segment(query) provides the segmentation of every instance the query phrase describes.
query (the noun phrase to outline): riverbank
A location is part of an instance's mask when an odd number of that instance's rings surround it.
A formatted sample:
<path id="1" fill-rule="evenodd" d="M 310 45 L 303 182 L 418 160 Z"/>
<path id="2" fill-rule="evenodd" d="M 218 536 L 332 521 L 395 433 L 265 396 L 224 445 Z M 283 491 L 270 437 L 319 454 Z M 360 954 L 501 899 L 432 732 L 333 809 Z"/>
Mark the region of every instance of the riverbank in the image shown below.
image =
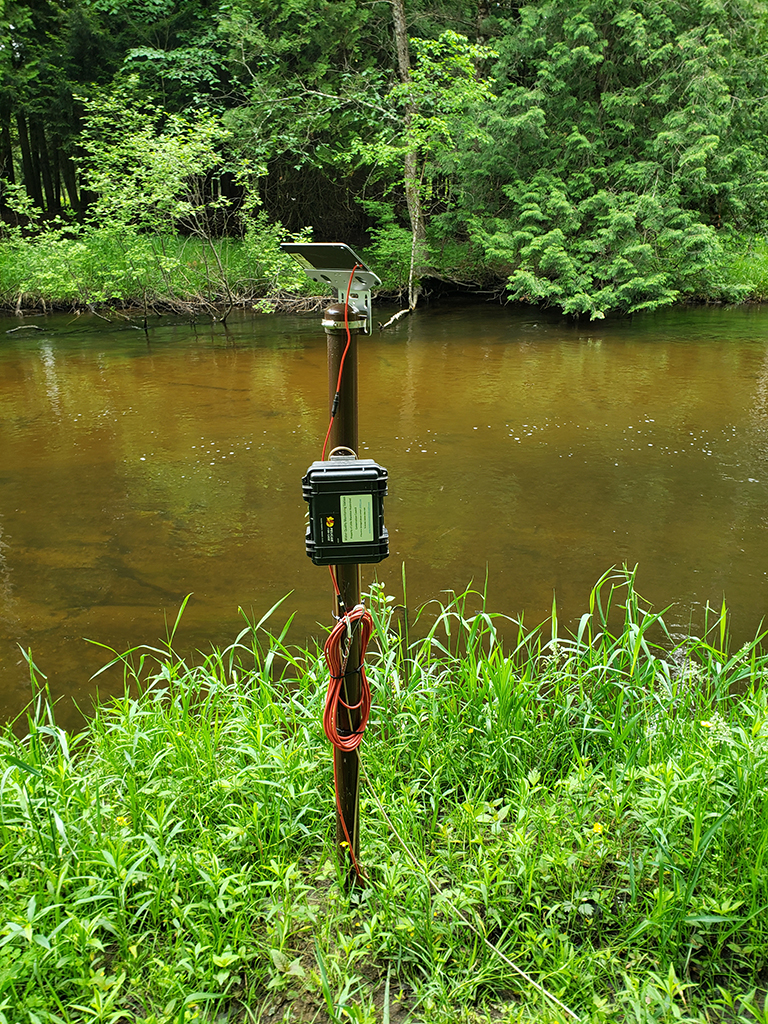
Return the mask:
<path id="1" fill-rule="evenodd" d="M 260 224 L 242 238 L 209 239 L 174 235 L 154 235 L 108 229 L 85 228 L 70 237 L 64 229 L 51 230 L 30 238 L 14 237 L 0 243 L 0 310 L 18 315 L 62 311 L 86 311 L 137 317 L 169 313 L 222 319 L 234 308 L 253 308 L 267 312 L 314 312 L 328 298 L 316 295 L 318 284 L 309 281 L 297 263 L 278 248 L 283 235 L 279 225 Z M 454 252 L 455 267 L 442 262 L 432 286 L 468 292 L 486 286 L 489 295 L 504 293 L 504 276 L 480 274 L 459 285 L 466 269 Z M 363 256 L 373 261 L 383 282 L 376 297 L 394 301 L 407 292 L 408 266 L 402 253 L 394 260 L 390 255 L 380 265 L 374 252 Z"/>
<path id="2" fill-rule="evenodd" d="M 105 229 L 86 229 L 71 237 L 61 230 L 42 233 L 32 239 L 17 237 L 0 243 L 0 307 L 13 313 L 93 310 L 134 316 L 169 312 L 220 317 L 228 307 L 252 305 L 263 298 L 290 295 L 300 299 L 308 294 L 306 278 L 295 263 L 280 252 L 276 235 L 266 230 L 246 239 L 209 240 L 171 235 L 164 236 Z"/>
<path id="3" fill-rule="evenodd" d="M 131 694 L 102 706 L 78 736 L 63 732 L 40 693 L 20 741 L 7 729 L 2 739 L 0 1020 L 176 1022 L 261 1020 L 412 1021 L 663 1021 L 762 1020 L 768 958 L 768 750 L 767 657 L 757 642 L 730 653 L 724 607 L 703 636 L 674 642 L 634 592 L 632 573 L 601 579 L 575 637 L 558 637 L 556 624 L 529 630 L 486 612 L 469 614 L 465 595 L 444 606 L 423 639 L 413 640 L 378 587 L 369 598 L 377 629 L 368 661 L 374 709 L 363 745 L 362 855 L 371 883 L 349 900 L 333 860 L 333 770 L 321 723 L 326 671 L 318 651 L 288 648 L 282 638 L 251 629 L 200 667 L 188 668 L 172 651 L 140 650 L 122 660 Z"/>
<path id="4" fill-rule="evenodd" d="M 0 242 L 0 311 L 24 314 L 87 310 L 137 318 L 166 313 L 223 318 L 236 306 L 272 311 L 300 312 L 316 308 L 315 285 L 308 280 L 295 262 L 280 251 L 281 227 L 262 222 L 243 238 L 210 239 L 88 228 L 71 235 L 64 229 L 49 230 L 29 239 L 15 236 Z M 659 263 L 658 272 L 668 278 L 671 298 L 647 305 L 649 309 L 678 302 L 760 302 L 768 299 L 768 243 L 764 238 L 736 238 L 728 240 L 717 276 L 698 288 L 675 291 L 675 263 Z M 486 264 L 468 242 L 433 249 L 434 277 L 427 281 L 425 294 L 452 289 L 470 295 L 477 292 L 505 301 L 511 266 Z M 377 295 L 390 301 L 407 294 L 410 248 L 391 251 L 380 244 L 362 253 L 384 282 Z"/>

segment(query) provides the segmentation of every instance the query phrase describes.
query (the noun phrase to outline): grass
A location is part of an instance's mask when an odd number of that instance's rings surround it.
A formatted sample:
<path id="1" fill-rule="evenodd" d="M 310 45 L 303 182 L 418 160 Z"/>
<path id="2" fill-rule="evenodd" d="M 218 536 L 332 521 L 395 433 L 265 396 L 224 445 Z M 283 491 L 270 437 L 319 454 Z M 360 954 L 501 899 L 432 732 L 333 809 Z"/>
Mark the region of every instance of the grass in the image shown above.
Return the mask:
<path id="1" fill-rule="evenodd" d="M 180 307 L 190 304 L 203 310 L 229 301 L 248 303 L 287 292 L 301 294 L 308 292 L 306 278 L 296 263 L 278 249 L 284 234 L 280 226 L 258 221 L 244 238 L 211 240 L 177 235 L 152 235 L 125 228 L 82 228 L 72 235 L 72 229 L 51 229 L 29 240 L 14 235 L 0 243 L 0 306 L 18 310 L 99 306 Z"/>
<path id="2" fill-rule="evenodd" d="M 0 241 L 0 308 L 18 311 L 104 307 L 216 314 L 217 307 L 250 304 L 266 309 L 298 307 L 317 286 L 309 282 L 297 263 L 280 251 L 278 243 L 291 238 L 279 224 L 270 224 L 264 216 L 255 219 L 242 238 L 207 239 L 170 234 L 147 234 L 129 227 L 50 227 L 33 237 L 22 237 L 18 231 L 7 231 Z M 761 236 L 734 236 L 727 238 L 720 282 L 711 297 L 720 300 L 725 293 L 737 301 L 766 301 L 768 297 L 768 241 Z M 503 292 L 509 267 L 485 263 L 471 242 L 431 241 L 431 264 L 445 281 L 470 282 Z M 406 292 L 411 253 L 411 232 L 392 225 L 372 232 L 372 241 L 363 256 L 382 276 L 382 294 L 393 296 Z"/>
<path id="3" fill-rule="evenodd" d="M 128 228 L 64 228 L 44 230 L 34 237 L 23 238 L 17 233 L 0 240 L 0 308 L 19 310 L 74 309 L 92 307 L 129 307 L 185 310 L 186 305 L 205 312 L 230 301 L 245 305 L 266 300 L 265 309 L 271 309 L 276 300 L 287 306 L 323 289 L 309 280 L 295 261 L 280 251 L 279 242 L 293 239 L 281 227 L 260 217 L 242 238 L 211 239 L 144 233 Z M 381 231 L 365 257 L 380 270 L 383 293 L 392 295 L 406 293 L 411 253 L 411 232 L 393 228 L 387 233 Z M 503 277 L 482 266 L 469 244 L 443 242 L 434 248 L 433 261 L 447 279 L 502 283 Z"/>
<path id="4" fill-rule="evenodd" d="M 725 268 L 726 279 L 733 285 L 743 289 L 748 299 L 760 302 L 768 301 L 768 239 L 758 236 L 752 239 L 736 238 L 728 248 L 728 256 Z"/>
<path id="5" fill-rule="evenodd" d="M 562 636 L 556 618 L 535 630 L 488 612 L 478 594 L 453 595 L 422 610 L 415 624 L 375 585 L 368 600 L 378 626 L 368 665 L 375 705 L 363 745 L 362 854 L 371 882 L 350 892 L 335 858 L 331 757 L 320 724 L 326 671 L 317 650 L 296 649 L 261 623 L 249 623 L 232 645 L 190 668 L 167 647 L 125 653 L 126 696 L 100 706 L 78 736 L 60 730 L 42 689 L 31 707 L 22 739 L 8 726 L 0 743 L 0 1022 L 131 1022 L 149 1024 L 252 1021 L 419 1022 L 627 1021 L 767 1021 L 763 998 L 768 958 L 768 660 L 758 640 L 731 654 L 725 608 L 712 612 L 703 636 L 676 643 L 635 592 L 633 573 L 608 573 L 596 584 L 575 635 Z"/>

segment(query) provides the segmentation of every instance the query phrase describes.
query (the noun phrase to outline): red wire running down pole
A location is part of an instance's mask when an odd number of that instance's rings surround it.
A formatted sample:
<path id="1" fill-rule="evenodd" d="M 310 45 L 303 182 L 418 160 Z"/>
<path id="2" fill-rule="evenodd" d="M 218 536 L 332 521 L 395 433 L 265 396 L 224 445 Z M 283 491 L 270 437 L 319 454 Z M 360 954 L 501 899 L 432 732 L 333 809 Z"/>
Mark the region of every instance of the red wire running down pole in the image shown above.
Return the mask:
<path id="1" fill-rule="evenodd" d="M 344 311 L 345 317 L 344 321 L 347 339 L 347 343 L 342 355 L 340 362 L 335 396 L 328 427 L 322 449 L 321 460 L 325 461 L 326 450 L 332 427 L 341 388 L 342 377 L 345 360 L 351 344 L 351 335 L 348 316 L 349 308 L 349 297 L 355 270 L 361 267 L 361 264 L 355 264 L 350 274 L 344 305 Z"/>
<path id="2" fill-rule="evenodd" d="M 326 735 L 333 748 L 335 798 L 337 811 L 337 845 L 347 848 L 356 878 L 362 881 L 365 877 L 359 863 L 359 758 L 358 749 L 370 714 L 371 696 L 363 665 L 366 650 L 373 628 L 372 617 L 360 602 L 360 570 L 358 564 L 329 567 L 336 600 L 334 612 L 340 616 L 325 645 L 325 653 L 330 675 L 323 720 Z M 357 447 L 357 387 L 356 348 L 345 373 L 347 357 L 352 349 L 352 332 L 349 321 L 349 300 L 354 274 L 360 265 L 356 264 L 350 274 L 344 304 L 344 324 L 346 344 L 341 353 L 341 339 L 326 327 L 329 362 L 331 393 L 330 419 L 322 448 L 321 460 L 325 461 L 329 440 L 336 423 L 336 446 L 354 453 Z M 329 307 L 328 314 L 332 310 L 338 321 L 338 308 Z"/>

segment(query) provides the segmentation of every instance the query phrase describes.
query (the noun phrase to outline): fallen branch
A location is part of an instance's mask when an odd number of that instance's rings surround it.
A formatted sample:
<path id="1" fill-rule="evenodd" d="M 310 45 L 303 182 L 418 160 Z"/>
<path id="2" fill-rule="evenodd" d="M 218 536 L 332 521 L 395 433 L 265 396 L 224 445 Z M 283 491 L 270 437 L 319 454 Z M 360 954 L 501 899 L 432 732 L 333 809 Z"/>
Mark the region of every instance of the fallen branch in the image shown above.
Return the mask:
<path id="1" fill-rule="evenodd" d="M 88 306 L 88 311 L 92 314 L 110 324 L 112 323 L 112 320 L 96 311 L 92 304 Z"/>
<path id="2" fill-rule="evenodd" d="M 410 309 L 403 309 L 395 313 L 385 324 L 378 322 L 379 331 L 383 331 L 403 317 L 409 315 L 411 311 Z"/>

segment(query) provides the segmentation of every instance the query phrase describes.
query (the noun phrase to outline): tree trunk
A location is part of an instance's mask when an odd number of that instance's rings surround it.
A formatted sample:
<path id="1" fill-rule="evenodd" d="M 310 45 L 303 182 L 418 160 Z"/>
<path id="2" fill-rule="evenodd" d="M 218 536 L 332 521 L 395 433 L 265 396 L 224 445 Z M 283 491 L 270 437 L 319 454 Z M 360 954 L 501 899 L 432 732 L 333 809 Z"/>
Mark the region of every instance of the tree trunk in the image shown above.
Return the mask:
<path id="1" fill-rule="evenodd" d="M 22 113 L 18 112 L 16 117 L 22 160 L 22 169 L 25 188 L 30 199 L 42 209 L 44 205 L 39 173 L 36 169 L 32 154 L 26 121 Z"/>
<path id="2" fill-rule="evenodd" d="M 13 155 L 9 124 L 7 118 L 4 118 L 0 131 L 0 236 L 4 236 L 4 222 L 13 220 L 8 209 L 6 198 L 6 183 L 15 184 L 13 161 Z"/>
<path id="3" fill-rule="evenodd" d="M 404 7 L 404 0 L 392 0 L 394 30 L 398 64 L 398 70 L 401 81 L 407 83 L 410 79 L 410 58 L 407 25 Z"/>
<path id="4" fill-rule="evenodd" d="M 30 124 L 30 131 L 33 154 L 37 152 L 37 158 L 43 185 L 47 212 L 50 216 L 54 216 L 60 212 L 57 204 L 48 148 L 43 124 L 36 120 Z"/>
<path id="5" fill-rule="evenodd" d="M 50 142 L 49 154 L 50 160 L 50 167 L 53 183 L 54 194 L 57 213 L 61 215 L 62 209 L 62 199 L 63 193 L 59 154 L 60 148 L 60 143 L 57 135 L 52 135 Z"/>
<path id="6" fill-rule="evenodd" d="M 8 119 L 4 119 L 0 131 L 0 176 L 12 184 L 15 184 L 15 177 L 13 159 L 13 154 L 10 130 L 10 124 Z"/>
<path id="7" fill-rule="evenodd" d="M 484 33 L 485 23 L 490 15 L 490 7 L 489 0 L 478 0 L 476 15 L 476 40 L 479 45 L 483 45 L 486 41 L 486 37 Z"/>
<path id="8" fill-rule="evenodd" d="M 82 212 L 78 193 L 75 169 L 74 165 L 70 157 L 59 146 L 58 151 L 58 157 L 61 175 L 68 198 L 73 212 L 79 218 Z"/>
<path id="9" fill-rule="evenodd" d="M 422 291 L 419 279 L 427 268 L 428 255 L 426 240 L 426 233 L 421 196 L 421 182 L 418 170 L 418 155 L 415 147 L 407 149 L 404 164 L 404 176 L 405 192 L 412 234 L 411 260 L 409 273 L 408 300 L 410 309 L 414 308 Z M 397 53 L 398 71 L 401 82 L 407 85 L 410 81 L 410 60 L 407 25 L 403 0 L 392 0 L 394 32 Z M 412 105 L 407 103 L 405 121 L 406 139 L 409 132 L 411 120 L 414 111 Z"/>

